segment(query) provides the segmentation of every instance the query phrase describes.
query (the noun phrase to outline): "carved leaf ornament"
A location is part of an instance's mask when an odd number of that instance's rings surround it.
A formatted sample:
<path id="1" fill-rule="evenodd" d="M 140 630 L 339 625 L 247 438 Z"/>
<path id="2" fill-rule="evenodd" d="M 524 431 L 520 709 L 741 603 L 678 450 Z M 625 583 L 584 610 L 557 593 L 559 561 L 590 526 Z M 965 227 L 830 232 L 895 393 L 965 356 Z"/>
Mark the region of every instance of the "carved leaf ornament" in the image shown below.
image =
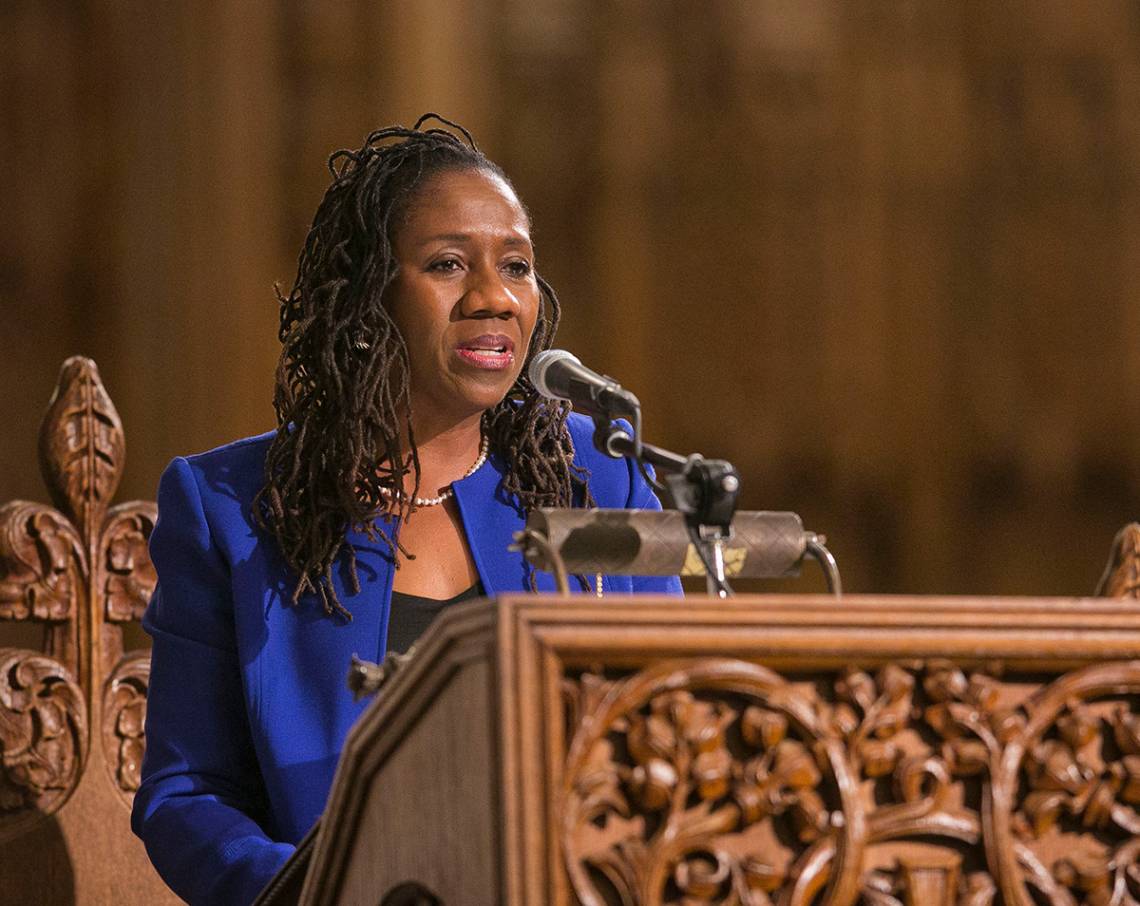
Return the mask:
<path id="1" fill-rule="evenodd" d="M 105 687 L 103 734 L 104 751 L 108 754 L 108 766 L 112 773 L 112 781 L 123 791 L 133 793 L 139 788 L 142 759 L 145 747 L 144 732 L 146 709 L 146 695 L 149 681 L 150 661 L 148 652 L 132 652 L 120 662 Z"/>
<path id="2" fill-rule="evenodd" d="M 88 359 L 73 357 L 64 362 L 40 432 L 40 462 L 45 483 L 55 504 L 82 530 L 99 522 L 117 488 L 122 475 L 125 456 L 125 441 L 119 416 L 103 386 L 94 363 Z"/>
<path id="3" fill-rule="evenodd" d="M 47 643 L 43 652 L 0 648 L 0 837 L 7 836 L 59 808 L 76 787 L 87 759 L 92 731 L 97 732 L 116 787 L 126 802 L 137 787 L 149 662 L 145 652 L 122 657 L 121 623 L 140 618 L 156 582 L 146 545 L 157 515 L 153 503 L 136 501 L 109 507 L 124 470 L 125 445 L 121 422 L 92 361 L 75 356 L 64 363 L 40 431 L 40 466 L 54 507 L 17 500 L 0 508 L 0 619 L 34 621 L 45 625 Z"/>
<path id="4" fill-rule="evenodd" d="M 0 618 L 13 620 L 64 621 L 70 619 L 80 577 L 86 570 L 85 557 L 79 537 L 74 528 L 58 511 L 42 505 L 17 501 L 0 508 Z"/>
<path id="5" fill-rule="evenodd" d="M 157 519 L 156 507 L 151 502 L 136 502 L 115 506 L 108 513 L 101 536 L 99 561 L 100 573 L 99 589 L 103 598 L 105 619 L 117 623 L 141 620 L 156 583 L 154 568 L 149 556 L 148 541 Z"/>
<path id="6" fill-rule="evenodd" d="M 1024 683 L 1004 682 L 997 674 L 965 671 L 945 660 L 886 665 L 872 674 L 854 669 L 794 682 L 755 664 L 726 658 L 670 662 L 619 679 L 586 672 L 568 676 L 563 690 L 568 713 L 580 725 L 569 745 L 560 802 L 563 853 L 571 884 L 582 904 L 764 904 L 863 904 L 879 906 L 984 906 L 988 904 L 1126 906 L 1140 901 L 1140 661 L 1100 665 L 1069 673 L 1026 697 Z"/>
<path id="7" fill-rule="evenodd" d="M 0 814 L 7 820 L 13 816 L 26 819 L 29 812 L 50 813 L 62 804 L 78 780 L 86 754 L 86 710 L 81 691 L 71 674 L 54 659 L 24 650 L 0 648 L 0 749 L 2 753 L 0 780 Z"/>

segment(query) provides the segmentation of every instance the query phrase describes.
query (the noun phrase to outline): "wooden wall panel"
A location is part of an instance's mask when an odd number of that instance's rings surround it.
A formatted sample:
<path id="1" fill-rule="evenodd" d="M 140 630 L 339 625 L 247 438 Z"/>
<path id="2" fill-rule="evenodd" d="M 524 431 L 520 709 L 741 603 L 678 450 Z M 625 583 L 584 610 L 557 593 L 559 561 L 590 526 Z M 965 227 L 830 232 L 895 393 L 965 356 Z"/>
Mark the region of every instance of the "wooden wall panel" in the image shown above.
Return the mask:
<path id="1" fill-rule="evenodd" d="M 1063 594 L 1089 591 L 1115 528 L 1140 513 L 1140 212 L 1140 4 L 1130 0 L 1093 4 L 804 0 L 454 1 L 442 4 L 297 1 L 259 7 L 228 0 L 171 8 L 91 1 L 74 5 L 9 3 L 0 15 L 5 217 L 0 220 L 0 418 L 0 499 L 39 494 L 33 459 L 35 425 L 61 358 L 72 351 L 94 355 L 125 420 L 131 453 L 124 493 L 147 496 L 168 458 L 268 427 L 276 311 L 271 283 L 288 283 L 334 148 L 356 144 L 369 129 L 435 109 L 466 123 L 513 177 L 535 218 L 541 266 L 565 302 L 563 343 L 640 393 L 652 440 L 733 459 L 745 474 L 745 506 L 795 509 L 830 538 L 853 590 Z"/>
<path id="2" fill-rule="evenodd" d="M 252 5 L 212 4 L 181 7 L 164 16 L 153 11 L 124 20 L 111 39 L 124 73 L 110 117 L 108 147 L 120 162 L 113 223 L 109 224 L 115 267 L 107 277 L 108 315 L 115 340 L 101 358 L 106 384 L 119 403 L 134 456 L 126 478 L 131 493 L 147 494 L 164 463 L 191 443 L 199 448 L 272 426 L 270 374 L 275 360 L 273 282 L 281 270 L 276 259 L 280 187 L 274 175 L 280 146 L 279 106 L 269 97 L 277 92 L 275 18 Z"/>
<path id="3" fill-rule="evenodd" d="M 33 493 L 39 485 L 35 466 L 36 430 L 20 431 L 23 425 L 37 425 L 60 364 L 71 344 L 75 326 L 71 318 L 74 297 L 82 292 L 77 264 L 84 215 L 76 202 L 83 196 L 81 183 L 83 114 L 77 77 L 82 44 L 80 16 L 60 6 L 53 9 L 32 2 L 0 6 L 0 186 L 4 214 L 0 218 L 0 409 L 5 427 L 0 436 L 0 493 L 5 498 Z M 65 63 L 51 65 L 57 54 Z M 41 387 L 39 399 L 31 388 Z"/>

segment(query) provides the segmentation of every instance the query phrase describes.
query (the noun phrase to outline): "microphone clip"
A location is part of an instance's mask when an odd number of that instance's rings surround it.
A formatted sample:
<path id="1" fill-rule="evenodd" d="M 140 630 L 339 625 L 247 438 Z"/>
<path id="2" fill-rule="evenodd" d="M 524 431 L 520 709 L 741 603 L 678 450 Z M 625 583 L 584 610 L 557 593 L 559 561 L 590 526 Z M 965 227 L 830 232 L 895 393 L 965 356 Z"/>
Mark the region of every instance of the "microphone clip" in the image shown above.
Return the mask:
<path id="1" fill-rule="evenodd" d="M 683 514 L 695 550 L 705 564 L 710 593 L 723 597 L 731 593 L 725 575 L 723 552 L 725 542 L 732 537 L 732 524 L 740 489 L 739 472 L 726 460 L 706 459 L 697 453 L 686 457 L 641 441 L 641 410 L 637 409 L 631 416 L 632 436 L 625 426 L 600 415 L 593 415 L 595 430 L 593 438 L 595 448 L 613 458 L 630 457 L 636 461 L 644 476 L 651 485 L 667 494 L 673 507 Z M 647 470 L 646 466 L 654 466 L 662 476 L 662 482 L 657 481 Z"/>
<path id="2" fill-rule="evenodd" d="M 676 509 L 684 513 L 689 524 L 698 528 L 703 534 L 726 538 L 731 536 L 731 524 L 736 510 L 740 487 L 739 474 L 731 463 L 724 460 L 706 459 L 699 454 L 689 456 L 683 471 L 665 475 L 663 480 L 671 495 Z"/>

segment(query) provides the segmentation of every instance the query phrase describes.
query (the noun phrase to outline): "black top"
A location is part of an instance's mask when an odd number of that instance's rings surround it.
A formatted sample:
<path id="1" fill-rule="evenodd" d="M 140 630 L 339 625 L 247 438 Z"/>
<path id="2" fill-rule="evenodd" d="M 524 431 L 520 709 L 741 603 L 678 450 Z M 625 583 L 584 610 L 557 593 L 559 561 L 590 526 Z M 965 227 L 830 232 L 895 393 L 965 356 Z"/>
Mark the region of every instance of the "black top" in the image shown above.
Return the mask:
<path id="1" fill-rule="evenodd" d="M 464 601 L 483 596 L 484 592 L 481 581 L 452 598 L 443 600 L 406 594 L 392 591 L 387 640 L 387 653 L 405 653 L 425 631 L 437 615 L 446 607 Z"/>

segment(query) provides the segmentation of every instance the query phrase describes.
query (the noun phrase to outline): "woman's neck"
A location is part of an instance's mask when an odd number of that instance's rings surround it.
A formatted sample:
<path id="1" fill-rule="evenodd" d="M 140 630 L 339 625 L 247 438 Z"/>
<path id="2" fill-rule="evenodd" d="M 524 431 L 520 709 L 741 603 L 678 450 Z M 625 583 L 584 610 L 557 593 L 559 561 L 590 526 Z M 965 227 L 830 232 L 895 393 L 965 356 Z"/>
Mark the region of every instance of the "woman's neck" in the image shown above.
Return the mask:
<path id="1" fill-rule="evenodd" d="M 421 475 L 419 497 L 433 497 L 448 485 L 464 476 L 479 456 L 482 439 L 482 417 L 481 412 L 461 422 L 448 425 L 421 424 L 417 419 L 414 428 Z M 413 476 L 409 476 L 407 490 L 411 493 Z"/>

